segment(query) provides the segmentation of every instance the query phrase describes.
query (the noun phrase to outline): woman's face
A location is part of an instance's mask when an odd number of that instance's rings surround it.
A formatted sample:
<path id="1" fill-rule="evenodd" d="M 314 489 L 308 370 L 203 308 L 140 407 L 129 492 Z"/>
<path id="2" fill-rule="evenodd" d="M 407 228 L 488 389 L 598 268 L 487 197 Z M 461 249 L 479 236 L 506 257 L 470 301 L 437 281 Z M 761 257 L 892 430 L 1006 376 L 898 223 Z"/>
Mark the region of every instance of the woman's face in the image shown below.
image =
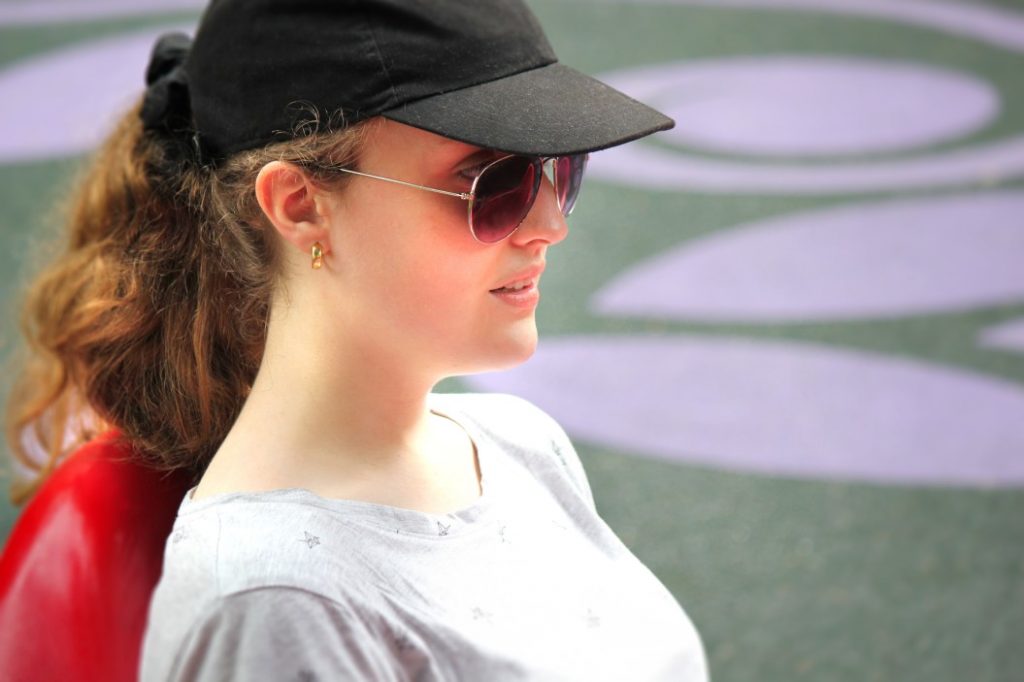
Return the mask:
<path id="1" fill-rule="evenodd" d="M 529 358 L 537 346 L 535 306 L 520 307 L 491 292 L 531 267 L 544 265 L 548 247 L 566 238 L 567 228 L 546 175 L 532 210 L 514 234 L 499 243 L 486 244 L 476 241 L 468 229 L 466 200 L 355 175 L 332 202 L 330 267 L 316 273 L 331 272 L 333 304 L 344 327 L 338 331 L 350 342 L 370 344 L 366 349 L 388 353 L 443 377 L 513 367 Z M 455 192 L 469 192 L 474 175 L 489 161 L 501 155 L 382 118 L 370 131 L 358 168 L 363 172 Z"/>

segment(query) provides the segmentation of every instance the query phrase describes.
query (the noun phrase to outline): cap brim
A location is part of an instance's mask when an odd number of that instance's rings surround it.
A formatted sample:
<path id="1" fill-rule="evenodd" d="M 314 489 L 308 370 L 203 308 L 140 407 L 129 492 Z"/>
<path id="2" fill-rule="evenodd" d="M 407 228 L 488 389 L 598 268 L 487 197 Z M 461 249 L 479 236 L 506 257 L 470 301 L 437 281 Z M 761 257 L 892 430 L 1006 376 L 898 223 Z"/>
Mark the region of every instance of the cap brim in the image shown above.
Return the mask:
<path id="1" fill-rule="evenodd" d="M 591 152 L 621 144 L 675 126 L 672 119 L 599 81 L 576 70 L 557 62 L 500 79 L 407 103 L 381 114 L 387 118 L 473 145 L 511 153 L 548 156 Z"/>

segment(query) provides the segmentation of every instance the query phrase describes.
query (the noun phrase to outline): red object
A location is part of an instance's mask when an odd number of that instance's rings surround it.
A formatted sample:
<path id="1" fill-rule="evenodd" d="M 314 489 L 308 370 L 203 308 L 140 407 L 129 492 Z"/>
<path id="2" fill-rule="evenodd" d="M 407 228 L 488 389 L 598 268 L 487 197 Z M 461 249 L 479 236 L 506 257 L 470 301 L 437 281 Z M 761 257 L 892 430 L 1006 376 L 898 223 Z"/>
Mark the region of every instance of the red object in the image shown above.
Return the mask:
<path id="1" fill-rule="evenodd" d="M 111 431 L 82 446 L 59 465 L 21 512 L 0 558 L 0 679 L 9 682 L 60 680 L 64 682 L 98 681 L 111 682 L 135 681 L 150 598 L 161 572 L 164 548 L 180 503 L 190 484 L 190 476 L 181 471 L 168 475 L 142 466 L 132 456 L 132 448 Z"/>

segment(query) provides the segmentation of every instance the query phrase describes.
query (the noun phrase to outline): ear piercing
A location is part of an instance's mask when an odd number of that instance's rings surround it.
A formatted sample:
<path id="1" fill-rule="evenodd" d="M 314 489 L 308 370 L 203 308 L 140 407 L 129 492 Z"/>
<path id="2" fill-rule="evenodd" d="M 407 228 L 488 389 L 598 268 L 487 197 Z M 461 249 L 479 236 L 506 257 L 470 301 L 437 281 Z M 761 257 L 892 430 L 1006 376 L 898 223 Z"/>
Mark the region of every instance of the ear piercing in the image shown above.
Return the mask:
<path id="1" fill-rule="evenodd" d="M 320 269 L 323 264 L 323 249 L 321 243 L 317 241 L 313 243 L 311 250 L 312 261 L 311 265 L 313 269 Z"/>

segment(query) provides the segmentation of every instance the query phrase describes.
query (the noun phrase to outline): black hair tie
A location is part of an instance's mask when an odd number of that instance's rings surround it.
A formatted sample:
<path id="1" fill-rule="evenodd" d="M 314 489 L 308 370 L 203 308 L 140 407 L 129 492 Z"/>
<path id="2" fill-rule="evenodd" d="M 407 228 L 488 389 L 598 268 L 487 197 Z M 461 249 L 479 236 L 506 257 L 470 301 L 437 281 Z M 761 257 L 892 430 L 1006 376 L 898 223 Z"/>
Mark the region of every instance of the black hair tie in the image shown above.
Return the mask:
<path id="1" fill-rule="evenodd" d="M 198 134 L 193 124 L 188 80 L 184 65 L 193 40 L 182 32 L 162 34 L 154 46 L 146 73 L 147 88 L 140 114 L 145 129 L 159 131 L 176 143 L 181 154 L 203 163 Z"/>

